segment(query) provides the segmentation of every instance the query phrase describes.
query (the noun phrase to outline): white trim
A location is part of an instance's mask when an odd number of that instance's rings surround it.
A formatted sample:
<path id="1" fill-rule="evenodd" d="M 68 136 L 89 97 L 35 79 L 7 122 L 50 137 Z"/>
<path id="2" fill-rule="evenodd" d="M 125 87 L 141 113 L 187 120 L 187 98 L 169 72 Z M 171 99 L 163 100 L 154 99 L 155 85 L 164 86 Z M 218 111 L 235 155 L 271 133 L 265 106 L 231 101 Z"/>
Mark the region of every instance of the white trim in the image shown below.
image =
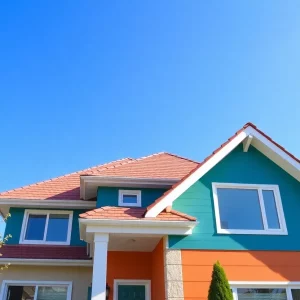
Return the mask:
<path id="1" fill-rule="evenodd" d="M 286 225 L 281 199 L 278 185 L 252 184 L 225 183 L 219 183 L 213 182 L 212 185 L 213 196 L 215 212 L 216 225 L 217 229 L 217 233 L 224 234 L 252 234 L 275 235 L 287 235 L 288 233 Z M 262 218 L 264 229 L 262 230 L 256 230 L 222 229 L 221 225 L 220 216 L 220 212 L 218 199 L 217 188 L 236 189 L 253 189 L 258 191 L 258 195 L 259 199 Z M 268 226 L 263 197 L 261 192 L 264 190 L 270 190 L 274 192 L 275 201 L 276 205 L 278 218 L 280 226 L 280 229 L 269 229 Z"/>
<path id="2" fill-rule="evenodd" d="M 67 288 L 67 299 L 65 300 L 71 300 L 72 294 L 72 281 L 32 281 L 12 280 L 3 280 L 1 288 L 0 298 L 1 300 L 5 300 L 7 296 L 8 288 L 8 286 L 20 285 L 23 286 L 33 286 L 37 287 L 42 286 L 66 286 Z M 37 295 L 37 291 L 38 289 L 36 288 L 34 300 L 36 300 Z"/>
<path id="3" fill-rule="evenodd" d="M 119 206 L 132 207 L 141 207 L 141 190 L 119 190 L 118 204 Z M 132 195 L 137 197 L 137 202 L 135 203 L 124 203 L 123 200 L 123 196 L 127 196 L 125 195 Z"/>
<path id="4" fill-rule="evenodd" d="M 73 211 L 51 210 L 38 210 L 26 209 L 24 213 L 23 221 L 22 226 L 20 237 L 19 244 L 32 244 L 51 245 L 70 245 L 71 235 L 72 231 Z M 49 215 L 51 214 L 68 214 L 69 216 L 68 227 L 67 238 L 65 242 L 46 241 L 46 234 L 47 234 Z M 27 227 L 28 218 L 30 214 L 37 214 L 46 215 L 46 221 L 43 240 L 25 240 L 25 236 Z"/>
<path id="5" fill-rule="evenodd" d="M 93 265 L 92 260 L 82 260 L 62 259 L 39 259 L 9 258 L 0 258 L 0 264 L 21 265 L 27 265 L 48 266 L 75 266 L 90 267 Z"/>
<path id="6" fill-rule="evenodd" d="M 191 235 L 193 228 L 199 223 L 195 221 L 163 221 L 129 220 L 116 220 L 94 219 L 79 219 L 80 231 L 80 238 L 87 242 L 93 242 L 92 236 L 96 233 L 107 233 L 130 234 L 135 234 L 158 235 L 162 236 L 165 235 Z"/>
<path id="7" fill-rule="evenodd" d="M 168 206 L 172 205 L 172 202 L 176 200 L 179 196 L 209 171 L 250 135 L 253 137 L 252 141 L 252 145 L 257 149 L 263 153 L 300 182 L 300 163 L 294 159 L 251 126 L 249 126 L 231 139 L 229 143 L 222 147 L 208 159 L 204 162 L 192 173 L 175 187 L 155 205 L 148 210 L 145 217 L 155 217 Z M 266 149 L 261 146 L 262 144 Z"/>
<path id="8" fill-rule="evenodd" d="M 292 289 L 300 289 L 300 282 L 279 281 L 229 281 L 230 286 L 232 290 L 234 300 L 238 300 L 238 296 L 237 291 L 238 288 L 272 288 L 274 289 L 279 288 L 283 288 L 286 290 L 287 300 L 293 300 L 292 293 Z"/>
<path id="9" fill-rule="evenodd" d="M 248 150 L 251 144 L 253 137 L 254 136 L 250 135 L 243 141 L 243 152 L 248 152 Z"/>
<path id="10" fill-rule="evenodd" d="M 150 184 L 161 185 L 165 186 L 166 185 L 172 185 L 177 182 L 180 181 L 180 178 L 175 179 L 165 178 L 142 178 L 136 177 L 138 178 L 120 177 L 102 176 L 96 175 L 98 176 L 90 175 L 81 175 L 80 177 L 84 182 L 89 183 L 96 183 L 101 182 L 101 187 L 103 183 L 104 184 L 114 183 L 119 184 L 125 183 L 138 184 L 144 184 L 148 185 Z"/>
<path id="11" fill-rule="evenodd" d="M 300 281 L 229 281 L 230 286 L 240 287 L 243 286 L 249 287 L 250 286 L 260 286 L 258 287 L 265 286 L 275 286 L 273 285 L 280 286 L 285 286 L 283 287 L 290 286 L 297 286 L 299 285 L 300 287 Z"/>
<path id="12" fill-rule="evenodd" d="M 216 153 L 209 159 L 202 164 L 197 170 L 193 172 L 184 180 L 179 184 L 172 190 L 159 202 L 154 206 L 147 211 L 145 217 L 155 217 L 167 207 L 172 205 L 173 201 L 176 199 L 185 191 L 218 163 L 232 151 L 236 147 L 247 137 L 247 133 L 244 131 L 242 131 L 231 140 L 231 142 L 224 146 L 221 150 Z"/>
<path id="13" fill-rule="evenodd" d="M 41 207 L 54 208 L 95 208 L 96 206 L 96 201 L 71 200 L 58 200 L 30 199 L 17 199 L 3 198 L 1 199 L 0 200 L 0 206 L 4 205 L 8 205 L 12 207 L 28 207 L 37 208 Z"/>
<path id="14" fill-rule="evenodd" d="M 118 286 L 121 285 L 140 285 L 145 286 L 145 300 L 151 300 L 151 280 L 137 280 L 133 279 L 129 280 L 119 279 L 115 279 L 114 282 L 113 300 L 118 300 Z"/>

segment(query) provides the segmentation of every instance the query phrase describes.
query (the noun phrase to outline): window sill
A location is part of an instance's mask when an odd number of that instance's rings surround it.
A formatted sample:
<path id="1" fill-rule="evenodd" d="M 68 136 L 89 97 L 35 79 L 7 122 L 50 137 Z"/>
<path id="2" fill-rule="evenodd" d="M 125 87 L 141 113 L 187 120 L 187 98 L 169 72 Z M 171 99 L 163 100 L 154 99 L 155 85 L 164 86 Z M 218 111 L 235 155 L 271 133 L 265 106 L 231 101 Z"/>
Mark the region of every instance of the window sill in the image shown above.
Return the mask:
<path id="1" fill-rule="evenodd" d="M 228 235 L 232 234 L 241 235 L 288 235 L 288 233 L 289 232 L 280 230 L 280 231 L 261 230 L 230 230 L 218 229 L 217 232 L 217 234 L 224 234 Z"/>
<path id="2" fill-rule="evenodd" d="M 20 241 L 19 244 L 32 245 L 70 245 L 70 242 L 52 242 L 36 241 L 31 241 L 23 240 L 25 241 Z"/>

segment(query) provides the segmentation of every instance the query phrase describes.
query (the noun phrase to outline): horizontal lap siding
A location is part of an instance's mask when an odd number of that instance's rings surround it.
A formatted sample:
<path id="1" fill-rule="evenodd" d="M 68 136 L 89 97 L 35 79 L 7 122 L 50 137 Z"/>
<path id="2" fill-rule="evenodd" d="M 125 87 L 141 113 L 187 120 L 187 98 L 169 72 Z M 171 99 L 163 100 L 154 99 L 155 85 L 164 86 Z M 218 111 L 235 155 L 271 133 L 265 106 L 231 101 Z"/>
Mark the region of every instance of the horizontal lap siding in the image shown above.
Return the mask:
<path id="1" fill-rule="evenodd" d="M 219 260 L 226 272 L 228 280 L 235 281 L 300 281 L 300 252 L 284 252 L 274 251 L 270 252 L 264 251 L 213 251 L 191 250 L 182 250 L 182 262 L 185 300 L 194 300 L 207 299 L 213 264 Z"/>
<path id="2" fill-rule="evenodd" d="M 300 244 L 299 233 L 300 229 L 298 212 L 300 211 L 300 183 L 271 161 L 252 146 L 247 153 L 243 152 L 242 146 L 239 146 L 175 200 L 172 206 L 174 209 L 196 217 L 199 224 L 193 229 L 193 234 L 185 237 L 179 236 L 169 236 L 169 247 L 174 249 L 231 250 L 249 250 L 300 251 Z M 238 183 L 253 184 L 274 184 L 279 186 L 288 232 L 288 235 L 237 235 L 217 234 L 216 227 L 212 189 L 212 182 Z"/>

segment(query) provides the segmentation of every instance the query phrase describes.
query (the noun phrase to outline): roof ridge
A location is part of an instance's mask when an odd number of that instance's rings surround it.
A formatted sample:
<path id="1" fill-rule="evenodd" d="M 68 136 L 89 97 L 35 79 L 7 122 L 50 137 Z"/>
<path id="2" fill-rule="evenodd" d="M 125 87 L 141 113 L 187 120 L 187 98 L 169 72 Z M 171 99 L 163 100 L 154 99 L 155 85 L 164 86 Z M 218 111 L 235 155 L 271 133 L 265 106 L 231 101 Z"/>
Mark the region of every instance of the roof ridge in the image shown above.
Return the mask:
<path id="1" fill-rule="evenodd" d="M 131 160 L 125 163 L 128 164 L 129 164 L 137 162 L 151 157 L 156 156 L 163 154 L 168 154 L 170 153 L 163 152 L 159 152 L 145 156 L 140 157 L 135 159 L 133 158 L 127 158 Z M 119 167 L 118 165 L 115 166 L 107 167 L 107 169 L 111 169 Z"/>
<path id="2" fill-rule="evenodd" d="M 166 154 L 167 154 L 174 157 L 185 160 L 195 163 L 200 164 L 200 162 L 184 157 L 173 153 L 167 152 L 160 152 Z"/>
<path id="3" fill-rule="evenodd" d="M 116 163 L 123 161 L 130 160 L 130 161 L 134 159 L 128 157 L 128 158 L 119 159 L 114 161 L 108 162 L 101 165 L 99 165 L 81 170 L 73 172 L 63 175 L 55 177 L 46 180 L 38 181 L 40 182 L 30 184 L 20 187 L 5 191 L 1 192 L 0 191 L 0 195 L 4 195 L 15 191 L 21 190 L 25 188 L 39 185 L 44 183 L 49 182 L 63 178 L 73 175 L 78 174 L 85 172 L 94 168 L 101 167 L 101 166 L 104 167 L 109 164 Z"/>

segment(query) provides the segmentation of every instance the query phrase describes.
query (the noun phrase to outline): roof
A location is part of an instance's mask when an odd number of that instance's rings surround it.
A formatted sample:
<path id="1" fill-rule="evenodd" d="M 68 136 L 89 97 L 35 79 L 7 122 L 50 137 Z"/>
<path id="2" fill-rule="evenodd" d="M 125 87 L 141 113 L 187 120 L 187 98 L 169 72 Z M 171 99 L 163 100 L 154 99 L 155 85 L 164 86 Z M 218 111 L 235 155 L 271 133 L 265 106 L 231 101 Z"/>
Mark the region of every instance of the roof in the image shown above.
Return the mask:
<path id="1" fill-rule="evenodd" d="M 94 175 L 118 177 L 138 178 L 169 179 L 180 179 L 188 173 L 198 165 L 197 162 L 169 153 L 163 152 L 137 159 L 127 158 L 100 165 L 94 167 L 55 178 L 19 188 L 0 193 L 0 198 L 11 199 L 39 199 L 68 200 L 80 200 L 80 175 Z"/>
<path id="2" fill-rule="evenodd" d="M 69 259 L 88 260 L 90 259 L 87 253 L 86 246 L 68 246 L 46 245 L 3 245 L 1 249 L 1 254 L 2 254 L 1 258 L 13 258 L 36 259 Z"/>
<path id="3" fill-rule="evenodd" d="M 252 132 L 256 132 L 265 138 L 269 142 L 274 146 L 283 152 L 287 157 L 291 159 L 297 163 L 300 163 L 300 160 L 275 141 L 269 136 L 259 129 L 252 123 L 248 122 L 239 130 L 224 143 L 207 157 L 192 170 L 184 176 L 181 180 L 176 183 L 159 198 L 147 207 L 147 211 L 146 216 L 150 217 L 151 216 L 156 216 L 157 212 L 153 213 L 149 213 L 149 211 L 156 207 L 164 201 L 169 195 L 174 194 L 173 201 L 178 197 L 178 191 L 175 197 L 175 190 L 179 190 L 180 187 L 185 183 L 205 165 L 210 161 L 219 153 L 225 149 L 225 147 L 229 145 L 234 140 L 249 128 L 253 129 Z M 158 211 L 162 211 L 167 205 L 171 205 L 170 201 L 161 207 Z M 241 140 L 236 143 L 239 144 L 244 139 L 246 135 L 243 137 L 241 137 Z M 185 191 L 190 185 L 186 184 Z M 209 169 L 204 172 L 206 173 Z M 201 177 L 199 175 L 198 179 Z"/>
<path id="4" fill-rule="evenodd" d="M 139 220 L 174 221 L 196 221 L 196 218 L 193 217 L 174 210 L 170 210 L 169 212 L 165 211 L 161 212 L 157 217 L 153 218 L 145 218 L 144 214 L 145 212 L 145 208 L 137 208 L 115 207 L 106 206 L 99 208 L 80 214 L 80 217 L 86 219 L 95 219 L 118 220 Z"/>

